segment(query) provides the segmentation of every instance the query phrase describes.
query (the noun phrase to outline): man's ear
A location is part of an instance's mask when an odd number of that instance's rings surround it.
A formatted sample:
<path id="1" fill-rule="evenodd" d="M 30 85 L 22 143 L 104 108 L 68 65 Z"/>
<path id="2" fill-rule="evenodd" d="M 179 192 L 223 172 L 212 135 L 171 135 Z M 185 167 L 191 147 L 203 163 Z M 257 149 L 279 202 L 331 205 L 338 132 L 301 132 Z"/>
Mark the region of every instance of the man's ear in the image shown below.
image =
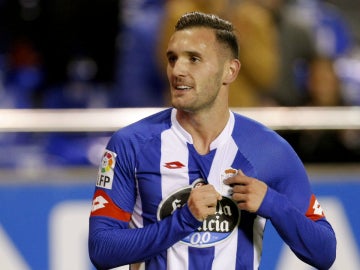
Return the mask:
<path id="1" fill-rule="evenodd" d="M 226 65 L 224 73 L 223 84 L 229 84 L 233 82 L 237 77 L 238 74 L 241 67 L 241 64 L 239 60 L 237 59 L 231 59 Z"/>

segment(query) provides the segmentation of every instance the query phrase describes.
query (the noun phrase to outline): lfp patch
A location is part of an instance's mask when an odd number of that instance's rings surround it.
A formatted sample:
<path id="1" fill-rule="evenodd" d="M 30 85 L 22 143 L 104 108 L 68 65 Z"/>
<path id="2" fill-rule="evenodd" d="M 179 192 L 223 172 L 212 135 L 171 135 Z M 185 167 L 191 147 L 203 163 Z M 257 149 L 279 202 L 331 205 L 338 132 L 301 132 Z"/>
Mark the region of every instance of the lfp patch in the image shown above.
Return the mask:
<path id="1" fill-rule="evenodd" d="M 112 186 L 114 174 L 114 169 L 116 161 L 116 153 L 112 152 L 113 151 L 106 150 L 102 158 L 98 173 L 98 175 L 96 185 L 98 187 L 109 189 L 112 189 Z"/>

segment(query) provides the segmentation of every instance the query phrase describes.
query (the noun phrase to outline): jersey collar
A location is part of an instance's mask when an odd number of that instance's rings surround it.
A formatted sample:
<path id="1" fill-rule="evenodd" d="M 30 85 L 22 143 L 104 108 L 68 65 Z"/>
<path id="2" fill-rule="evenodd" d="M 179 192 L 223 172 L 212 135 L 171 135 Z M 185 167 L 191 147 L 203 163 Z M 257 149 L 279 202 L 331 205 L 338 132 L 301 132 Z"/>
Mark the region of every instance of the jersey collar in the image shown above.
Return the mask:
<path id="1" fill-rule="evenodd" d="M 226 142 L 229 137 L 230 139 L 233 130 L 235 121 L 233 112 L 229 110 L 230 114 L 229 120 L 223 130 L 220 134 L 210 145 L 210 151 L 217 148 L 222 144 Z M 176 115 L 177 109 L 173 108 L 171 113 L 171 117 L 172 127 L 176 133 L 182 137 L 185 141 L 193 145 L 193 141 L 191 136 L 180 124 L 176 118 Z"/>

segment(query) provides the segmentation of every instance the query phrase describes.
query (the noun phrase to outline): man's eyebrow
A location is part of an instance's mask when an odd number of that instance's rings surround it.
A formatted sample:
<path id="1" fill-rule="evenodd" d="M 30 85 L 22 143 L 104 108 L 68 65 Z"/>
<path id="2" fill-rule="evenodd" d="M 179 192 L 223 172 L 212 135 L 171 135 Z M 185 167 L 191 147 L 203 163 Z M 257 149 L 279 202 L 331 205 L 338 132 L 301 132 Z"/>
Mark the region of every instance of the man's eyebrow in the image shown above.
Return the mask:
<path id="1" fill-rule="evenodd" d="M 201 55 L 202 54 L 197 51 L 186 51 L 186 54 L 190 56 L 196 56 L 200 57 Z"/>
<path id="2" fill-rule="evenodd" d="M 200 55 L 202 54 L 197 51 L 186 51 L 184 52 L 186 55 L 193 56 L 202 56 Z M 167 51 L 166 54 L 166 56 L 176 55 L 177 54 L 172 51 Z"/>

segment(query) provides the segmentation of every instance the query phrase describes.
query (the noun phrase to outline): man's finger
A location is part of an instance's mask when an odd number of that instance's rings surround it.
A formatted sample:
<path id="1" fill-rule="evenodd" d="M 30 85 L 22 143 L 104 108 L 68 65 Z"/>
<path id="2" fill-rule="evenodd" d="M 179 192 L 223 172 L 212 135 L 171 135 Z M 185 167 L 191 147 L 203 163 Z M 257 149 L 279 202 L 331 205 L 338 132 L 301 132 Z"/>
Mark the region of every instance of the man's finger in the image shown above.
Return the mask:
<path id="1" fill-rule="evenodd" d="M 232 186 L 230 185 L 242 184 L 246 184 L 248 182 L 247 179 L 246 174 L 245 176 L 242 172 L 232 177 L 228 178 L 223 181 L 223 183 Z"/>

